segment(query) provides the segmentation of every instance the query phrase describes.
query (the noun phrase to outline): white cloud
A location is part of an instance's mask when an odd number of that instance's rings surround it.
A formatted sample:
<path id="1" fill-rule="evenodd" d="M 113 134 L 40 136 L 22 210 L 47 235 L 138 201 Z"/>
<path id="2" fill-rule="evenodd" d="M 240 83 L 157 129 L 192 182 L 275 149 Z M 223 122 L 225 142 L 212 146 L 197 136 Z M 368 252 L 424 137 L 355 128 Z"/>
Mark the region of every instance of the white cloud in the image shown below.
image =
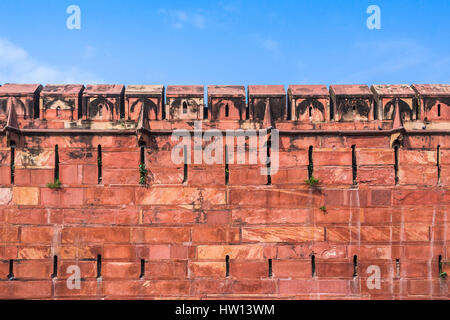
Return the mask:
<path id="1" fill-rule="evenodd" d="M 90 45 L 87 45 L 84 50 L 83 57 L 86 59 L 90 59 L 94 57 L 95 57 L 97 51 L 96 48 Z"/>
<path id="2" fill-rule="evenodd" d="M 192 17 L 192 24 L 199 29 L 204 29 L 205 25 L 205 17 L 203 15 L 199 14 L 194 14 Z"/>
<path id="3" fill-rule="evenodd" d="M 280 43 L 277 41 L 267 37 L 263 37 L 260 35 L 255 35 L 254 38 L 255 43 L 261 48 L 265 50 L 273 56 L 279 58 L 283 56 L 283 54 Z"/>
<path id="4" fill-rule="evenodd" d="M 0 83 L 39 83 L 43 84 L 56 83 L 60 84 L 69 83 L 103 83 L 102 79 L 90 72 L 86 72 L 76 67 L 70 67 L 59 69 L 38 61 L 29 55 L 25 49 L 17 46 L 5 38 L 0 38 Z"/>
<path id="5" fill-rule="evenodd" d="M 198 29 L 204 29 L 206 24 L 206 19 L 204 15 L 200 13 L 192 13 L 184 11 L 160 9 L 159 13 L 165 16 L 170 22 L 169 22 L 173 27 L 177 29 L 181 29 L 187 25 L 191 25 Z"/>
<path id="6" fill-rule="evenodd" d="M 235 13 L 239 11 L 240 11 L 241 3 L 239 2 L 233 2 L 227 1 L 225 2 L 220 2 L 220 4 L 223 10 L 228 12 Z"/>
<path id="7" fill-rule="evenodd" d="M 428 65 L 430 58 L 429 51 L 421 45 L 409 40 L 387 40 L 383 41 L 368 41 L 355 43 L 352 48 L 355 56 L 355 60 L 360 60 L 362 56 L 368 63 L 362 68 L 360 64 L 354 63 L 354 70 L 338 81 L 338 83 L 367 82 L 372 82 L 373 78 L 385 77 L 387 81 L 412 70 L 417 72 L 423 70 L 423 66 Z"/>
<path id="8" fill-rule="evenodd" d="M 264 48 L 270 51 L 272 51 L 277 52 L 279 49 L 279 44 L 278 42 L 271 39 L 264 39 L 261 44 L 263 47 Z"/>

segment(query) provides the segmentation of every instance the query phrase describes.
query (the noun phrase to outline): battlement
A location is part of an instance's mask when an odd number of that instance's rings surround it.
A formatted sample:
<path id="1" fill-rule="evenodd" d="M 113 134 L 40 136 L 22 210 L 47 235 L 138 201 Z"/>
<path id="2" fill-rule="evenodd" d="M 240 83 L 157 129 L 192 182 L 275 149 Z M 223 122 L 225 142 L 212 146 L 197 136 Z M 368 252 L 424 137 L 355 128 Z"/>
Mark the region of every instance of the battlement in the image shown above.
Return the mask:
<path id="1" fill-rule="evenodd" d="M 228 121 L 232 120 L 239 121 L 269 122 L 273 126 L 280 122 L 291 122 L 297 124 L 318 124 L 352 122 L 394 121 L 398 112 L 398 125 L 413 121 L 432 122 L 450 121 L 450 85 L 375 85 L 370 88 L 366 85 L 331 85 L 329 91 L 325 85 L 290 85 L 286 93 L 284 86 L 248 86 L 247 98 L 244 86 L 208 86 L 207 105 L 204 100 L 204 86 L 168 86 L 166 91 L 163 85 L 132 85 L 127 87 L 120 85 L 48 85 L 44 89 L 41 85 L 17 84 L 6 84 L 0 87 L 0 117 L 4 124 L 10 113 L 14 112 L 19 126 L 32 127 L 53 127 L 65 121 L 75 122 L 80 120 L 94 122 L 138 121 L 141 115 L 144 122 L 157 120 L 176 121 L 190 120 Z"/>
<path id="2" fill-rule="evenodd" d="M 96 299 L 139 298 L 232 299 L 449 299 L 447 274 L 450 270 L 449 221 L 450 195 L 450 85 L 344 85 L 290 85 L 286 92 L 284 86 L 248 86 L 208 86 L 206 104 L 204 86 L 122 85 L 26 85 L 6 84 L 0 87 L 0 298 L 43 299 L 91 298 Z M 68 286 L 74 270 L 79 270 L 81 279 L 79 289 Z M 261 149 L 269 161 L 249 162 L 256 149 Z"/>

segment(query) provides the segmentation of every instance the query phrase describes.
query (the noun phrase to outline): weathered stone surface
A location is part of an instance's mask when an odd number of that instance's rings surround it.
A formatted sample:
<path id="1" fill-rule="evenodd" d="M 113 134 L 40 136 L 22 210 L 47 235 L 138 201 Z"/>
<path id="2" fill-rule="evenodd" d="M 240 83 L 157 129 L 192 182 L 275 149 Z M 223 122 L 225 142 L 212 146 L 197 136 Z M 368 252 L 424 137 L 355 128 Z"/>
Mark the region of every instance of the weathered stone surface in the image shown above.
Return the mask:
<path id="1" fill-rule="evenodd" d="M 0 205 L 7 205 L 11 202 L 13 194 L 12 189 L 10 188 L 0 188 Z"/>
<path id="2" fill-rule="evenodd" d="M 242 228 L 242 237 L 244 242 L 296 242 L 319 241 L 324 241 L 324 229 L 317 227 L 264 227 L 262 228 Z"/>
<path id="3" fill-rule="evenodd" d="M 200 205 L 204 202 L 216 205 L 220 205 L 225 204 L 225 190 L 177 187 L 170 188 L 154 187 L 156 188 L 142 189 L 137 190 L 136 196 L 138 204 L 145 205 Z"/>
<path id="4" fill-rule="evenodd" d="M 365 85 L 333 86 L 331 92 L 324 86 L 289 86 L 287 105 L 283 86 L 250 86 L 248 104 L 243 86 L 210 86 L 208 92 L 208 108 L 204 108 L 203 86 L 175 86 L 168 89 L 166 106 L 163 86 L 92 85 L 83 90 L 83 85 L 50 85 L 39 95 L 40 85 L 5 85 L 0 87 L 0 275 L 0 298 L 11 299 L 176 299 L 349 299 L 448 299 L 447 283 L 440 271 L 449 272 L 450 144 L 448 138 L 450 93 L 446 85 L 376 85 L 370 90 Z M 278 158 L 278 170 L 269 177 L 260 174 L 267 164 L 232 163 L 210 164 L 203 158 L 195 164 L 193 151 L 188 164 L 172 162 L 172 151 L 179 141 L 170 139 L 174 130 L 183 129 L 192 137 L 187 140 L 194 146 L 194 120 L 202 120 L 203 131 L 214 129 L 225 135 L 226 130 L 279 128 L 279 151 L 271 150 L 272 168 Z M 81 290 L 69 290 L 66 284 L 67 268 L 74 265 L 80 267 L 83 282 Z M 365 285 L 373 265 L 381 269 L 381 289 L 370 289 Z M 9 260 L 13 260 L 15 281 L 7 281 Z M 55 255 L 57 259 L 57 278 L 51 279 Z M 60 179 L 60 187 L 46 185 Z M 245 148 L 247 152 L 253 148 L 248 140 Z M 393 112 L 397 103 L 401 113 Z M 203 141 L 202 148 L 212 145 Z"/>
<path id="5" fill-rule="evenodd" d="M 39 188 L 29 187 L 14 187 L 13 190 L 14 196 L 14 200 L 15 204 L 20 205 L 38 205 L 39 201 Z"/>

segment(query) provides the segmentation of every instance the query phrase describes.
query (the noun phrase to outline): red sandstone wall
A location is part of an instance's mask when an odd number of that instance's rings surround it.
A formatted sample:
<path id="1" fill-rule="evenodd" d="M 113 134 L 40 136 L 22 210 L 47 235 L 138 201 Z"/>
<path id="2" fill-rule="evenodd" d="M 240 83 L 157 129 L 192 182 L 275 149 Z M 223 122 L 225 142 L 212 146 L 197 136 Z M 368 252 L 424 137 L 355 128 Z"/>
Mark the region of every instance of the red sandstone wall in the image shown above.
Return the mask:
<path id="1" fill-rule="evenodd" d="M 225 165 L 188 165 L 188 180 L 184 184 L 184 166 L 171 163 L 170 154 L 174 143 L 169 137 L 173 129 L 193 127 L 190 121 L 147 121 L 145 135 L 145 159 L 149 186 L 139 186 L 140 135 L 120 128 L 104 130 L 85 127 L 79 131 L 50 131 L 51 125 L 35 118 L 21 134 L 3 129 L 0 144 L 0 298 L 38 298 L 51 299 L 74 298 L 251 298 L 290 299 L 448 299 L 448 281 L 439 275 L 439 256 L 442 256 L 442 271 L 449 271 L 448 261 L 450 256 L 448 218 L 450 203 L 450 159 L 449 118 L 445 126 L 408 129 L 406 122 L 399 127 L 400 139 L 392 121 L 304 123 L 291 121 L 275 122 L 280 131 L 279 172 L 272 176 L 272 185 L 266 185 L 267 178 L 260 175 L 258 166 L 229 165 L 229 184 L 225 183 Z M 203 126 L 222 129 L 261 125 L 257 121 L 220 120 L 213 122 L 205 119 Z M 81 267 L 81 290 L 67 288 L 67 268 L 72 265 Z M 381 269 L 381 289 L 369 289 L 367 269 L 374 265 Z M 54 190 L 45 186 L 54 180 L 55 145 L 58 145 L 60 190 Z M 307 186 L 309 157 L 308 150 L 313 146 L 314 177 L 320 180 L 316 187 Z M 15 139 L 14 184 L 10 180 L 11 139 Z M 99 184 L 97 153 L 101 144 L 102 179 Z M 392 140 L 396 139 L 399 146 L 396 184 L 395 155 Z M 98 272 L 97 256 L 101 254 L 101 278 L 97 278 Z M 353 184 L 353 167 L 356 160 L 357 186 Z M 12 261 L 14 280 L 7 279 Z M 226 255 L 229 255 L 229 277 L 226 276 Z M 145 274 L 141 277 L 141 260 L 145 260 Z M 312 255 L 315 260 L 315 275 L 312 274 Z M 52 277 L 56 255 L 57 274 Z M 352 158 L 352 145 L 355 149 L 356 159 Z M 269 276 L 269 258 L 273 273 Z M 356 275 L 353 265 L 357 255 Z"/>

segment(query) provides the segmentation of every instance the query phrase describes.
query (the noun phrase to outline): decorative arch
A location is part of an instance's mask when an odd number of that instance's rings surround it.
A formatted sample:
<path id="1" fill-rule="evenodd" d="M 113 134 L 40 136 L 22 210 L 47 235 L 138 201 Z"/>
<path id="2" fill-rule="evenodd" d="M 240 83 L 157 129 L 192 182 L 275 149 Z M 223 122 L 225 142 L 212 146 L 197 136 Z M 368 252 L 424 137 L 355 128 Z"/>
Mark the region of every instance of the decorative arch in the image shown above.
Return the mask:
<path id="1" fill-rule="evenodd" d="M 43 102 L 43 106 L 44 110 L 46 110 L 50 109 L 54 106 L 56 105 L 61 107 L 62 110 L 74 110 L 75 103 L 74 100 L 68 99 L 69 100 L 65 100 L 58 98 L 54 98 L 56 99 L 44 99 Z"/>
<path id="2" fill-rule="evenodd" d="M 144 110 L 144 114 L 145 120 L 147 120 L 151 117 L 149 117 L 151 111 L 153 110 L 156 120 L 158 117 L 158 108 L 156 104 L 151 100 L 146 98 L 140 98 L 133 103 L 130 108 L 130 113 L 134 113 L 135 111 L 136 106 L 141 102 L 141 106 Z"/>
<path id="3" fill-rule="evenodd" d="M 369 117 L 370 107 L 366 100 L 359 98 L 354 98 L 350 99 L 346 98 L 338 101 L 338 110 L 340 117 L 339 121 L 349 121 L 353 120 L 353 115 L 355 110 L 360 116 L 367 118 Z"/>
<path id="4" fill-rule="evenodd" d="M 414 111 L 412 107 L 407 103 L 401 99 L 398 100 L 399 106 L 399 110 L 401 119 L 404 120 L 414 120 Z M 395 116 L 395 103 L 396 99 L 393 99 L 390 101 L 384 106 L 383 111 L 383 119 L 392 120 L 394 120 Z"/>
<path id="5" fill-rule="evenodd" d="M 301 102 L 300 104 L 296 105 L 295 114 L 296 119 L 299 119 L 300 115 L 302 115 L 306 113 L 310 107 L 311 106 L 315 109 L 320 111 L 322 114 L 324 119 L 326 118 L 325 113 L 325 108 L 323 104 L 316 99 L 310 98 L 308 98 Z"/>
<path id="6" fill-rule="evenodd" d="M 98 98 L 94 100 L 89 104 L 88 112 L 89 118 L 94 118 L 98 116 L 102 117 L 105 114 L 109 114 L 111 118 L 113 113 L 114 104 L 104 98 Z"/>
<path id="7" fill-rule="evenodd" d="M 28 110 L 22 100 L 18 98 L 15 98 L 13 104 L 13 108 L 14 106 L 17 115 L 22 116 L 22 114 L 24 118 L 30 117 L 31 116 L 28 111 Z"/>

